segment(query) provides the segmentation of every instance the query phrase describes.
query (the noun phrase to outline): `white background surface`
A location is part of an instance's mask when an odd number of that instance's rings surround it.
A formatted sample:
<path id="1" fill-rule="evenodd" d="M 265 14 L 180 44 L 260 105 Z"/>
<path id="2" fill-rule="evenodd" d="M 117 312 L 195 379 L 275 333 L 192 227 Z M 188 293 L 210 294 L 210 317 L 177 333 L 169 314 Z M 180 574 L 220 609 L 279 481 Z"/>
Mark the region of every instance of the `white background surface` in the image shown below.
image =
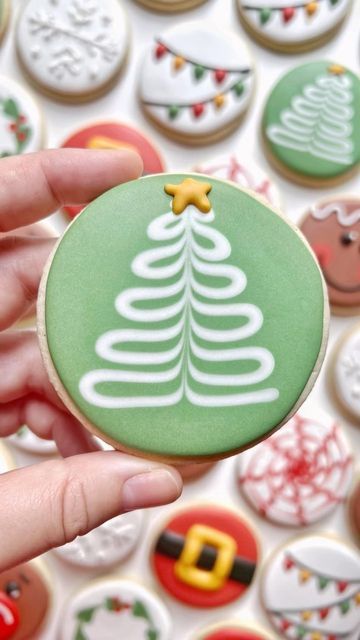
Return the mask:
<path id="1" fill-rule="evenodd" d="M 338 35 L 328 44 L 307 54 L 288 56 L 273 53 L 258 46 L 246 36 L 239 22 L 232 0 L 208 0 L 203 6 L 183 14 L 163 15 L 147 11 L 130 0 L 124 0 L 130 18 L 132 41 L 128 65 L 118 84 L 109 94 L 94 102 L 79 106 L 60 104 L 38 95 L 45 114 L 48 134 L 46 146 L 55 147 L 79 125 L 93 119 L 117 118 L 138 125 L 158 143 L 170 170 L 182 170 L 227 151 L 237 150 L 245 161 L 248 153 L 252 154 L 258 162 L 276 181 L 282 191 L 283 210 L 295 223 L 315 199 L 333 192 L 360 193 L 360 175 L 335 190 L 312 190 L 294 186 L 275 174 L 267 165 L 262 153 L 259 140 L 259 122 L 265 98 L 276 79 L 293 66 L 307 61 L 325 58 L 347 65 L 355 72 L 359 72 L 359 36 L 360 0 L 356 0 L 351 15 Z M 148 124 L 142 114 L 136 100 L 137 70 L 143 49 L 163 29 L 179 21 L 196 18 L 214 20 L 217 25 L 231 28 L 247 40 L 256 62 L 257 74 L 256 90 L 251 110 L 242 125 L 232 137 L 214 145 L 197 149 L 186 148 L 169 141 Z M 238 492 L 234 477 L 235 459 L 219 462 L 204 478 L 186 486 L 181 501 L 199 499 L 219 501 L 230 504 L 240 509 L 251 518 L 259 530 L 263 556 L 263 560 L 276 545 L 297 534 L 297 530 L 281 529 L 266 523 L 255 515 Z M 186 640 L 191 637 L 191 632 L 211 622 L 236 616 L 244 622 L 254 621 L 268 625 L 258 601 L 259 572 L 253 585 L 245 597 L 232 605 L 212 611 L 186 608 L 159 591 L 173 618 L 174 632 L 171 640 Z M 55 640 L 63 601 L 78 587 L 95 574 L 84 570 L 79 572 L 65 565 L 51 554 L 47 554 L 46 560 L 51 570 L 54 590 L 54 606 L 47 626 L 40 640 Z M 158 589 L 149 568 L 148 556 L 153 530 L 174 506 L 148 511 L 147 518 L 148 531 L 141 546 L 131 559 L 115 569 L 117 575 L 134 576 L 151 588 Z M 26 84 L 16 60 L 12 29 L 0 48 L 0 71 Z M 316 526 L 308 528 L 306 532 L 338 532 L 345 540 L 352 541 L 342 505 L 329 517 Z M 341 418 L 326 389 L 327 360 L 316 386 L 307 402 L 308 406 L 317 405 Z M 357 322 L 356 318 L 332 318 L 330 329 L 330 348 L 336 338 L 348 327 Z M 345 432 L 351 440 L 354 450 L 360 453 L 360 430 L 343 419 Z M 18 453 L 13 449 L 19 464 L 34 463 L 36 457 Z M 22 0 L 13 0 L 13 21 Z M 65 227 L 59 215 L 55 223 L 59 230 Z"/>

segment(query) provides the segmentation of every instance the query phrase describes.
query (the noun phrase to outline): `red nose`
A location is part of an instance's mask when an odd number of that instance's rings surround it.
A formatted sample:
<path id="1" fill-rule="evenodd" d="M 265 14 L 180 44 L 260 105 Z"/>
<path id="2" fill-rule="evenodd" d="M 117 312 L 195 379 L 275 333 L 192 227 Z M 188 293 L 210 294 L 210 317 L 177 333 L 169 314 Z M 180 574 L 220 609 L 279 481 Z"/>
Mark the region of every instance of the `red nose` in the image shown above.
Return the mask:
<path id="1" fill-rule="evenodd" d="M 328 245 L 324 244 L 314 244 L 312 247 L 316 255 L 321 266 L 324 267 L 328 264 L 331 259 L 331 249 Z"/>
<path id="2" fill-rule="evenodd" d="M 14 637 L 19 625 L 20 620 L 19 615 L 18 609 L 14 601 L 9 598 L 4 592 L 0 591 L 0 640 L 9 640 Z"/>

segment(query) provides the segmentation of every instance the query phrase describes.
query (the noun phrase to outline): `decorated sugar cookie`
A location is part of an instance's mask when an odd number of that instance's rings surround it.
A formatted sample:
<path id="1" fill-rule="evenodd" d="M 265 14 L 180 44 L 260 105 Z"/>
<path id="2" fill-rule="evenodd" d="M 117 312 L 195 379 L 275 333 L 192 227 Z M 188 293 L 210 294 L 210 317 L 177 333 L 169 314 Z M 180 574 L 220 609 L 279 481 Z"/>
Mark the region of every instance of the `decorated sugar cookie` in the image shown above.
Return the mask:
<path id="1" fill-rule="evenodd" d="M 27 0 L 21 12 L 17 27 L 17 46 L 20 62 L 32 81 L 47 94 L 66 100 L 84 100 L 97 97 L 111 87 L 123 64 L 127 53 L 128 43 L 128 26 L 126 14 L 119 0 Z"/>
<path id="2" fill-rule="evenodd" d="M 298 233 L 279 215 L 251 195 L 226 182 L 189 174 L 169 174 L 146 177 L 117 187 L 93 202 L 71 225 L 57 247 L 42 284 L 39 331 L 44 359 L 54 385 L 69 408 L 94 432 L 120 449 L 179 462 L 226 456 L 270 434 L 305 397 L 313 383 L 323 357 L 328 309 L 324 297 L 324 284 L 319 267 Z"/>
<path id="3" fill-rule="evenodd" d="M 241 0 L 237 0 L 241 20 L 244 26 L 254 38 L 264 45 L 276 50 L 287 52 L 305 51 L 322 45 L 335 34 L 340 27 L 352 4 L 351 0 L 318 0 L 301 3 L 295 0 Z"/>
<path id="4" fill-rule="evenodd" d="M 135 151 L 140 154 L 144 164 L 143 175 L 161 173 L 165 170 L 164 162 L 159 152 L 150 140 L 142 133 L 138 130 L 126 124 L 114 121 L 108 121 L 85 126 L 67 138 L 61 147 L 70 148 L 103 149 L 130 149 Z M 83 207 L 72 205 L 63 208 L 67 215 L 72 218 L 80 212 Z"/>
<path id="5" fill-rule="evenodd" d="M 201 4 L 207 0 L 136 0 L 141 4 L 145 6 L 146 8 L 154 10 L 169 13 L 167 12 L 183 11 L 192 9 Z"/>
<path id="6" fill-rule="evenodd" d="M 278 189 L 272 181 L 258 165 L 246 155 L 243 159 L 238 155 L 233 153 L 227 156 L 225 155 L 203 164 L 197 165 L 194 169 L 196 172 L 213 176 L 225 180 L 229 180 L 245 188 L 247 188 L 257 193 L 271 204 L 277 207 L 280 207 L 280 195 Z"/>
<path id="7" fill-rule="evenodd" d="M 14 467 L 14 463 L 6 445 L 1 441 L 0 442 L 0 474 L 9 471 Z"/>
<path id="8" fill-rule="evenodd" d="M 54 550 L 54 552 L 64 560 L 75 565 L 87 568 L 95 568 L 113 565 L 124 560 L 129 556 L 136 546 L 142 531 L 143 519 L 143 512 L 139 511 L 133 511 L 114 518 L 106 522 L 85 535 L 77 538 L 74 541 L 67 544 Z"/>
<path id="9" fill-rule="evenodd" d="M 253 580 L 259 556 L 259 550 L 254 531 L 241 515 L 236 512 L 215 504 L 203 505 L 198 504 L 185 507 L 170 518 L 163 527 L 154 545 L 152 553 L 152 565 L 156 576 L 163 588 L 177 600 L 194 607 L 209 608 L 225 605 L 239 598 L 248 590 Z"/>
<path id="10" fill-rule="evenodd" d="M 305 526 L 317 521 L 329 513 L 346 497 L 351 483 L 353 462 L 350 448 L 337 421 L 321 411 L 312 411 L 308 416 L 297 414 L 279 431 L 255 447 L 241 454 L 238 459 L 238 477 L 241 489 L 252 506 L 263 516 L 273 522 L 288 526 Z"/>
<path id="11" fill-rule="evenodd" d="M 360 325 L 358 323 L 342 336 L 334 349 L 332 365 L 330 368 L 330 380 L 337 400 L 342 410 L 349 416 L 358 423 L 360 423 Z"/>
<path id="12" fill-rule="evenodd" d="M 83 589 L 72 595 L 66 606 L 60 621 L 59 634 L 59 640 L 96 640 L 105 638 L 104 634 L 106 629 L 106 638 L 119 638 L 135 640 L 171 640 L 171 623 L 169 615 L 164 605 L 158 597 L 136 582 L 114 578 L 106 578 L 87 584 Z"/>
<path id="13" fill-rule="evenodd" d="M 45 440 L 35 435 L 28 427 L 24 425 L 13 435 L 8 438 L 10 443 L 18 448 L 33 454 L 44 455 L 52 455 L 57 453 L 57 448 L 56 443 L 52 440 Z"/>
<path id="14" fill-rule="evenodd" d="M 144 57 L 141 72 L 139 93 L 141 102 L 146 114 L 168 135 L 182 142 L 193 144 L 203 144 L 225 136 L 238 126 L 250 102 L 254 83 L 254 70 L 252 61 L 244 43 L 235 33 L 222 31 L 215 25 L 196 22 L 186 22 L 172 27 L 158 37 Z"/>
<path id="15" fill-rule="evenodd" d="M 348 512 L 351 525 L 357 544 L 360 546 L 360 478 L 358 478 L 356 483 L 351 494 L 348 507 Z"/>
<path id="16" fill-rule="evenodd" d="M 342 182 L 350 177 L 358 170 L 360 162 L 360 80 L 358 76 L 341 65 L 326 61 L 319 61 L 305 64 L 295 68 L 282 77 L 273 89 L 267 101 L 263 116 L 263 133 L 266 149 L 270 159 L 278 170 L 291 180 L 310 186 L 325 186 Z"/>
<path id="17" fill-rule="evenodd" d="M 9 19 L 10 5 L 9 0 L 0 0 L 0 41 L 3 36 L 6 30 L 8 23 Z"/>
<path id="18" fill-rule="evenodd" d="M 315 640 L 357 640 L 360 627 L 360 556 L 356 550 L 334 539 L 317 535 L 296 539 L 274 553 L 263 573 L 262 586 L 262 600 L 269 619 L 280 636 L 288 639 Z"/>
<path id="19" fill-rule="evenodd" d="M 300 227 L 318 257 L 328 288 L 330 302 L 333 311 L 344 314 L 358 313 L 360 306 L 360 197 L 343 196 L 339 195 L 326 198 L 315 204 L 303 220 Z"/>
<path id="20" fill-rule="evenodd" d="M 175 466 L 181 475 L 184 482 L 190 482 L 202 477 L 203 475 L 208 473 L 213 467 L 215 463 L 213 462 L 205 462 L 203 463 L 192 463 L 179 465 Z"/>
<path id="21" fill-rule="evenodd" d="M 44 623 L 50 607 L 50 595 L 47 581 L 39 563 L 27 563 L 8 570 L 0 574 L 0 640 L 27 640 L 38 638 L 40 630 Z"/>
<path id="22" fill-rule="evenodd" d="M 43 141 L 43 123 L 41 114 L 38 105 L 30 93 L 10 78 L 0 75 L 0 158 L 25 153 L 37 151 L 42 147 Z"/>
<path id="23" fill-rule="evenodd" d="M 194 640 L 270 640 L 270 637 L 268 633 L 258 628 L 246 626 L 246 627 L 239 622 L 233 621 L 230 621 L 221 623 L 208 627 L 198 634 L 194 636 Z"/>

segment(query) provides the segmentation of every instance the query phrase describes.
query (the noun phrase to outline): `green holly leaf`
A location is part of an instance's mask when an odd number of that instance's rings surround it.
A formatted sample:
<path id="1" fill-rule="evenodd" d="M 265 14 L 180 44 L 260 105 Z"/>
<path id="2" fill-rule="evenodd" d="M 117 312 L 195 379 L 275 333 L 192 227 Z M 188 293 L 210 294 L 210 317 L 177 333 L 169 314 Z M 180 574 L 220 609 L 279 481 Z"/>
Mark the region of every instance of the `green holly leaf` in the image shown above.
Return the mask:
<path id="1" fill-rule="evenodd" d="M 3 103 L 3 110 L 5 114 L 15 119 L 19 117 L 19 113 L 18 108 L 16 102 L 11 98 L 7 98 Z"/>
<path id="2" fill-rule="evenodd" d="M 91 622 L 92 619 L 97 608 L 96 607 L 92 607 L 79 611 L 77 614 L 77 619 L 81 621 L 86 623 Z"/>
<path id="3" fill-rule="evenodd" d="M 113 598 L 106 598 L 105 603 L 105 609 L 110 610 L 108 611 L 113 611 L 114 609 L 113 602 Z"/>
<path id="4" fill-rule="evenodd" d="M 233 88 L 234 93 L 239 97 L 241 96 L 244 90 L 244 85 L 242 81 L 239 81 Z"/>
<path id="5" fill-rule="evenodd" d="M 194 75 L 196 79 L 197 80 L 201 80 L 203 77 L 205 73 L 205 68 L 201 65 L 197 64 L 194 68 Z"/>
<path id="6" fill-rule="evenodd" d="M 179 113 L 179 107 L 175 106 L 177 105 L 173 105 L 169 107 L 168 112 L 169 118 L 173 120 L 174 119 L 176 118 Z"/>
<path id="7" fill-rule="evenodd" d="M 80 626 L 77 630 L 74 640 L 88 640 L 88 639 L 83 632 Z"/>
<path id="8" fill-rule="evenodd" d="M 158 631 L 154 629 L 149 629 L 147 633 L 147 639 L 150 640 L 158 640 L 159 636 L 158 635 Z"/>
<path id="9" fill-rule="evenodd" d="M 132 608 L 132 612 L 135 617 L 138 617 L 146 619 L 147 621 L 151 622 L 151 619 L 147 610 L 144 604 L 140 601 L 135 601 Z"/>
<path id="10" fill-rule="evenodd" d="M 269 8 L 265 7 L 261 9 L 259 17 L 260 17 L 260 21 L 261 25 L 265 25 L 269 20 L 272 14 L 272 10 Z"/>

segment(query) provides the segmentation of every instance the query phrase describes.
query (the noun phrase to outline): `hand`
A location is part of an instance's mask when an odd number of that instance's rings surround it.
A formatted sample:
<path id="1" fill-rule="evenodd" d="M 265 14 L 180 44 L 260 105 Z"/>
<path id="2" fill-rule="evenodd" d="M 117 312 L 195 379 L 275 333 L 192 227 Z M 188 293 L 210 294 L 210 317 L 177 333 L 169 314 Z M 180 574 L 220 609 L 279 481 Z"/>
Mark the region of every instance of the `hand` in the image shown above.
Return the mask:
<path id="1" fill-rule="evenodd" d="M 164 465 L 116 452 L 100 452 L 92 437 L 66 409 L 51 386 L 43 366 L 35 331 L 8 330 L 34 303 L 45 263 L 54 245 L 54 239 L 16 235 L 16 229 L 34 223 L 65 203 L 78 204 L 92 200 L 106 190 L 122 182 L 138 177 L 141 172 L 141 161 L 137 155 L 129 151 L 93 151 L 66 149 L 3 159 L 0 163 L 0 333 L 0 436 L 8 436 L 25 423 L 39 437 L 55 440 L 64 460 L 53 460 L 4 474 L 0 478 L 0 536 L 1 542 L 0 571 L 70 541 L 124 511 L 163 504 L 175 500 L 181 492 L 181 478 L 176 470 Z"/>

